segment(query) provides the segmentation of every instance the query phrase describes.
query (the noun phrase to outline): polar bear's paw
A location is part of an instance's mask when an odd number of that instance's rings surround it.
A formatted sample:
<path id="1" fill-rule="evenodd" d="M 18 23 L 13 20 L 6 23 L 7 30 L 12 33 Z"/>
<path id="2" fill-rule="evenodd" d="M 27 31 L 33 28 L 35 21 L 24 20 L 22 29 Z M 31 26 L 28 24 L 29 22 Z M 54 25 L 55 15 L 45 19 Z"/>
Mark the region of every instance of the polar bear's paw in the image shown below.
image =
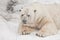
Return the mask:
<path id="1" fill-rule="evenodd" d="M 36 33 L 36 36 L 41 37 L 46 37 L 42 34 Z"/>
<path id="2" fill-rule="evenodd" d="M 36 33 L 36 36 L 41 37 L 45 37 L 52 34 L 49 33 L 47 32 L 38 31 L 40 32 Z"/>
<path id="3" fill-rule="evenodd" d="M 31 33 L 26 32 L 22 32 L 22 35 L 27 35 Z"/>
<path id="4" fill-rule="evenodd" d="M 38 34 L 36 34 L 36 36 L 40 37 L 44 37 L 42 35 Z"/>

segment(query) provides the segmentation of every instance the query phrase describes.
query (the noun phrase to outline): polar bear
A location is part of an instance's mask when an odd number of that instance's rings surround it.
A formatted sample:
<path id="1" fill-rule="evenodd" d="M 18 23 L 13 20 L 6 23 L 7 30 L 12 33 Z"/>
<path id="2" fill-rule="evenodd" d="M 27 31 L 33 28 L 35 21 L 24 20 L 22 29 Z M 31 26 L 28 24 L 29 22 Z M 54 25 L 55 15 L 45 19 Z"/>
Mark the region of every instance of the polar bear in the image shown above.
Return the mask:
<path id="1" fill-rule="evenodd" d="M 56 34 L 57 32 L 57 28 L 54 22 L 54 21 L 50 15 L 51 14 L 46 11 L 46 7 L 45 6 L 38 3 L 33 3 L 29 5 L 24 7 L 21 11 L 20 13 L 21 25 L 20 24 L 18 32 L 25 35 L 28 34 L 33 33 L 31 32 L 37 31 L 36 35 L 40 37 L 42 37 Z"/>

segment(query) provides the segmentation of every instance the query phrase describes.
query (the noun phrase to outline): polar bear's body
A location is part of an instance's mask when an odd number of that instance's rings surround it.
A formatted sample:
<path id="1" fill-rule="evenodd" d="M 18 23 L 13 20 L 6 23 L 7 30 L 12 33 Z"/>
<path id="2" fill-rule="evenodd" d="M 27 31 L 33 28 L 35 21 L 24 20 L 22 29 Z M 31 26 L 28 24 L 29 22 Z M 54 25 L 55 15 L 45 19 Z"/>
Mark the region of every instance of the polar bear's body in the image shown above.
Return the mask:
<path id="1" fill-rule="evenodd" d="M 49 36 L 49 35 L 52 35 L 57 33 L 57 29 L 54 20 L 52 18 L 48 10 L 46 11 L 46 9 L 47 7 L 45 5 L 42 5 L 38 3 L 34 3 L 29 5 L 29 6 L 27 6 L 22 9 L 20 17 L 21 17 L 21 21 L 23 20 L 26 20 L 24 22 L 21 22 L 22 23 L 22 25 L 24 25 L 24 23 L 30 25 L 29 27 L 31 26 L 31 27 L 41 28 L 41 29 L 38 30 L 38 32 L 36 33 L 37 36 Z M 29 29 L 25 29 L 25 30 L 23 29 L 23 26 L 22 26 L 22 30 L 24 30 L 23 32 L 24 35 L 25 33 L 33 33 L 26 30 L 29 30 Z M 34 30 L 32 30 L 33 32 L 36 31 L 36 30 L 33 28 Z M 22 14 L 24 14 L 22 15 Z M 28 16 L 29 15 L 29 16 Z M 27 22 L 26 21 L 27 21 Z M 25 22 L 26 22 L 26 23 Z M 26 26 L 25 27 L 26 27 Z M 41 27 L 42 27 L 42 28 Z M 20 29 L 19 30 L 20 30 Z"/>

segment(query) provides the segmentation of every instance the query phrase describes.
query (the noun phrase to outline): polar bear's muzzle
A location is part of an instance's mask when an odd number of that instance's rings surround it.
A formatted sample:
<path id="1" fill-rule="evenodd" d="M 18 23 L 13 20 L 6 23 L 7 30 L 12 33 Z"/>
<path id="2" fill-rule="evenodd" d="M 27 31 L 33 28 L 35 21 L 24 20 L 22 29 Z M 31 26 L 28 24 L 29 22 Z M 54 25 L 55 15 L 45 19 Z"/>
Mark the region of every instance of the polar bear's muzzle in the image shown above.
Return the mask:
<path id="1" fill-rule="evenodd" d="M 22 19 L 23 24 L 26 24 L 27 22 L 28 21 L 24 19 L 23 21 Z"/>
<path id="2" fill-rule="evenodd" d="M 31 22 L 29 21 L 30 19 L 30 15 L 26 14 L 25 13 L 22 17 L 21 15 L 21 19 L 23 24 L 28 24 L 26 23 Z"/>

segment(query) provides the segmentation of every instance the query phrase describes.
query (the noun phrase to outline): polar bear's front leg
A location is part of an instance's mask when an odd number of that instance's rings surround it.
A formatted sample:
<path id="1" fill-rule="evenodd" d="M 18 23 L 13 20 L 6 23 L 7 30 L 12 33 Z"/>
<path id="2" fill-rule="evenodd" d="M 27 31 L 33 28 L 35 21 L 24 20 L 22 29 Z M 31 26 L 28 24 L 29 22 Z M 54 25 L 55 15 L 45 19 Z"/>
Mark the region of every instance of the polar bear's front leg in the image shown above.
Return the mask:
<path id="1" fill-rule="evenodd" d="M 44 19 L 43 20 L 38 27 L 43 27 L 41 28 L 40 29 L 36 35 L 42 37 L 46 36 L 53 35 L 57 33 L 57 29 L 53 21 L 51 20 L 50 20 L 46 19 L 48 20 Z"/>
<path id="2" fill-rule="evenodd" d="M 29 35 L 31 33 L 35 31 L 34 27 L 32 27 L 29 25 L 22 25 L 21 31 L 22 35 Z"/>
<path id="3" fill-rule="evenodd" d="M 40 29 L 36 35 L 42 37 L 43 37 L 56 34 L 57 33 L 57 29 L 55 25 L 53 23 L 49 23 L 45 25 L 44 25 L 41 30 Z"/>

